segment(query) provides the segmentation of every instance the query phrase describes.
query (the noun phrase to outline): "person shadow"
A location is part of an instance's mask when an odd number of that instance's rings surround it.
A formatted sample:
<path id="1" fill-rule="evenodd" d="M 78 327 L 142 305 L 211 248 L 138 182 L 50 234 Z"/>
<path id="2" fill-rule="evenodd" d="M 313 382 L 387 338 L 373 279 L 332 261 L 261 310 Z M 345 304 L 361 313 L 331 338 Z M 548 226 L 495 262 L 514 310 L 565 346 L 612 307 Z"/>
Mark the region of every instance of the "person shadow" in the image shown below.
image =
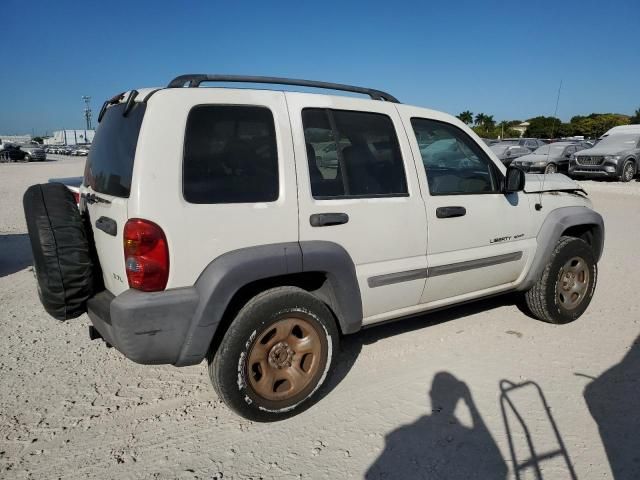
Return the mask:
<path id="1" fill-rule="evenodd" d="M 598 427 L 602 442 L 604 446 L 613 475 L 613 479 L 640 479 L 640 335 L 632 344 L 629 351 L 624 357 L 620 363 L 616 364 L 586 386 L 583 394 L 589 410 Z"/>
<path id="2" fill-rule="evenodd" d="M 469 479 L 473 478 L 492 479 L 507 478 L 508 468 L 497 445 L 485 424 L 474 402 L 467 385 L 448 372 L 439 372 L 434 377 L 430 392 L 432 413 L 421 417 L 412 424 L 402 426 L 388 434 L 385 439 L 385 448 L 365 474 L 365 479 Z M 463 402 L 469 412 L 471 426 L 466 426 L 456 416 L 456 409 L 459 402 Z"/>

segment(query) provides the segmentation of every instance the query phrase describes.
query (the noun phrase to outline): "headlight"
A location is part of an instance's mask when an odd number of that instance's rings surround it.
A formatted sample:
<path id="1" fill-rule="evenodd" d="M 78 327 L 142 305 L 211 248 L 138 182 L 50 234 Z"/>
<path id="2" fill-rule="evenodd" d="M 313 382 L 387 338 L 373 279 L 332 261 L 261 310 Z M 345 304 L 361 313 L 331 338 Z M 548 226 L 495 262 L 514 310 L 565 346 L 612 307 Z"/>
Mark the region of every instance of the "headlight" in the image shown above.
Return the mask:
<path id="1" fill-rule="evenodd" d="M 621 156 L 619 155 L 607 155 L 605 156 L 604 157 L 605 161 L 612 161 L 610 160 L 616 161 L 621 159 Z"/>

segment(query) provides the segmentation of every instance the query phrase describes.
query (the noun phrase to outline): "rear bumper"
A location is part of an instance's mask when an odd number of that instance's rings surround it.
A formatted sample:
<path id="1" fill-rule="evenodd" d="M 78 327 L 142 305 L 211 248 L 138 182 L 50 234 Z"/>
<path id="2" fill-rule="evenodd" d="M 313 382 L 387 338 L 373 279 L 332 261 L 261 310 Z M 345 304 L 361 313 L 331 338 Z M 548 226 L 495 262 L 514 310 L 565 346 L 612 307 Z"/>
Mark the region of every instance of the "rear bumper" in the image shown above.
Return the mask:
<path id="1" fill-rule="evenodd" d="M 87 304 L 88 314 L 92 323 L 105 340 L 132 361 L 143 364 L 176 364 L 199 300 L 199 296 L 195 288 L 191 287 L 151 293 L 142 292 L 130 289 L 116 297 L 108 291 L 104 291 L 90 299 Z"/>

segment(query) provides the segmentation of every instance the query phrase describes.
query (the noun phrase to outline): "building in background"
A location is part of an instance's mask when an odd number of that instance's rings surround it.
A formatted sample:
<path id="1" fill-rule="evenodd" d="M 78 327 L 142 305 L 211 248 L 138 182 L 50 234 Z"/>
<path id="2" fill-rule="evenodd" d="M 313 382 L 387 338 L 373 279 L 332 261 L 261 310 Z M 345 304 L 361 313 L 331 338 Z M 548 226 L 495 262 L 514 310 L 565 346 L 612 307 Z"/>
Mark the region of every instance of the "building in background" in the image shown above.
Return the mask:
<path id="1" fill-rule="evenodd" d="M 526 131 L 530 124 L 530 123 L 525 121 L 517 125 L 511 126 L 510 128 L 519 132 L 519 136 L 522 137 Z"/>
<path id="2" fill-rule="evenodd" d="M 95 130 L 82 129 L 84 130 L 65 130 L 55 131 L 51 137 L 44 139 L 44 143 L 47 145 L 70 145 L 87 144 L 92 143 L 95 134 Z"/>
<path id="3" fill-rule="evenodd" d="M 0 139 L 3 143 L 18 144 L 23 144 L 31 142 L 33 136 L 27 134 L 23 135 L 4 135 L 0 134 Z"/>

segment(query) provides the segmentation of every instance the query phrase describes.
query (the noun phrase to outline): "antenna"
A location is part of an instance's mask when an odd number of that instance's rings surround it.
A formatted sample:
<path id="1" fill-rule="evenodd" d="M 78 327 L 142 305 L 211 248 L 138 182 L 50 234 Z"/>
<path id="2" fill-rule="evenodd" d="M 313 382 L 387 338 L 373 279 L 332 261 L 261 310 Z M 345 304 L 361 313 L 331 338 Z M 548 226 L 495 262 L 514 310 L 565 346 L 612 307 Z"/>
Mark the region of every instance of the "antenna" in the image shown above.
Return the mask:
<path id="1" fill-rule="evenodd" d="M 554 113 L 553 116 L 554 120 L 552 124 L 551 135 L 551 139 L 555 138 L 554 137 L 554 130 L 555 126 L 559 102 L 563 80 L 561 79 L 557 95 Z M 543 178 L 541 188 L 539 194 L 539 202 L 535 206 L 536 210 L 542 210 L 542 195 L 546 178 L 547 173 L 546 172 L 546 166 L 543 174 Z M 548 163 L 551 148 L 550 144 L 547 150 L 547 165 Z"/>
<path id="2" fill-rule="evenodd" d="M 92 116 L 92 112 L 90 107 L 90 103 L 91 97 L 89 96 L 82 96 L 82 99 L 85 103 L 84 115 L 85 117 L 86 123 L 86 127 L 87 131 L 92 129 L 91 122 Z"/>

